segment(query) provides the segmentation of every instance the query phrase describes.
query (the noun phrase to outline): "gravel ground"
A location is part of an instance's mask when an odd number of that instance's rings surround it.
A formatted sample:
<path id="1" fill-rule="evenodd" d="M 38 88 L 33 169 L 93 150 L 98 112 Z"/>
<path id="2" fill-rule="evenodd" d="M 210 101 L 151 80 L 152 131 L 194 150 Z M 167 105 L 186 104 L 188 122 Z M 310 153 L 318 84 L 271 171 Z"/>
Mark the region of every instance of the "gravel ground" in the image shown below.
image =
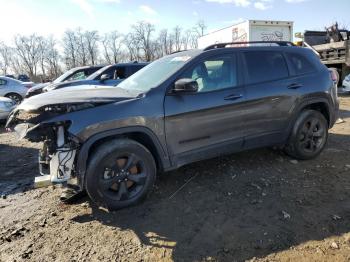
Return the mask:
<path id="1" fill-rule="evenodd" d="M 331 130 L 327 148 L 317 159 L 306 161 L 294 161 L 280 152 L 269 149 L 259 149 L 196 163 L 159 176 L 154 191 L 147 200 L 135 207 L 109 213 L 94 206 L 87 197 L 72 205 L 61 204 L 57 199 L 62 189 L 51 187 L 40 189 L 32 189 L 32 182 L 37 173 L 37 151 L 40 145 L 16 140 L 14 133 L 6 133 L 4 128 L 0 128 L 0 261 L 245 261 L 350 261 L 350 98 L 342 98 L 341 115 L 345 122 L 338 124 Z M 176 191 L 187 182 L 181 190 Z"/>

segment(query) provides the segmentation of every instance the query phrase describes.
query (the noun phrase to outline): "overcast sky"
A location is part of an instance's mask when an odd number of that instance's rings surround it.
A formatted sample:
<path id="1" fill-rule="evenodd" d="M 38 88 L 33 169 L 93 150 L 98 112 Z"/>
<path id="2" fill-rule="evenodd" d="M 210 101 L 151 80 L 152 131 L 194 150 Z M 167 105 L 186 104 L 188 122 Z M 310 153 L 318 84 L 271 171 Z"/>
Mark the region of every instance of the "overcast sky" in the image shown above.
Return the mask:
<path id="1" fill-rule="evenodd" d="M 295 21 L 294 32 L 308 30 L 322 30 L 325 26 L 337 21 L 350 28 L 350 0 L 218 0 L 172 0 L 168 1 L 154 0 L 0 0 L 1 11 L 0 18 L 0 40 L 10 42 L 15 34 L 28 34 L 35 33 L 43 35 L 53 35 L 59 38 L 66 29 L 79 27 L 90 30 L 98 30 L 102 33 L 113 30 L 117 30 L 125 33 L 135 21 L 144 20 L 154 23 L 157 29 L 172 28 L 176 25 L 186 28 L 192 27 L 199 19 L 203 19 L 208 27 L 208 31 L 228 26 L 244 19 L 281 20 Z"/>

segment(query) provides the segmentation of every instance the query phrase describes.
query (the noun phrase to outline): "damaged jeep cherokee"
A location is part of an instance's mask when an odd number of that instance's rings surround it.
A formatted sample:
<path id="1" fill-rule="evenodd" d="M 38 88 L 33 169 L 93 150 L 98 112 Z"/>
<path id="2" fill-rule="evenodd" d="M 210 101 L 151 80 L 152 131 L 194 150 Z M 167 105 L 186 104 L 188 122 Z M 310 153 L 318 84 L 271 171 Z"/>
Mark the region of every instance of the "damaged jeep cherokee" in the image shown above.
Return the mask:
<path id="1" fill-rule="evenodd" d="M 221 155 L 264 146 L 282 146 L 290 156 L 299 159 L 312 159 L 322 152 L 327 142 L 328 130 L 335 122 L 339 105 L 335 87 L 328 70 L 311 50 L 294 46 L 289 43 L 280 42 L 267 44 L 217 44 L 202 50 L 193 50 L 180 52 L 166 56 L 145 67 L 116 87 L 110 88 L 83 87 L 78 90 L 67 88 L 46 93 L 27 99 L 14 110 L 9 117 L 6 127 L 15 129 L 20 138 L 25 138 L 33 142 L 44 142 L 39 154 L 40 173 L 54 183 L 74 184 L 82 191 L 86 191 L 95 203 L 113 210 L 135 204 L 145 197 L 154 184 L 157 172 L 168 171 L 189 163 Z"/>

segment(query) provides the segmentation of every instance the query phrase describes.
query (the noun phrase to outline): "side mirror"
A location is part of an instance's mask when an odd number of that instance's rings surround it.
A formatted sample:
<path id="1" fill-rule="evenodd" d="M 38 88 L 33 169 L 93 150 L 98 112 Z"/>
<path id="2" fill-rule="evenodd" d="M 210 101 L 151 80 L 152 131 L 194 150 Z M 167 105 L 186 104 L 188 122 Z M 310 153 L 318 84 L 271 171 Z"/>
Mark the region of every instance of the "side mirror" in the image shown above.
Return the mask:
<path id="1" fill-rule="evenodd" d="M 180 79 L 175 82 L 175 86 L 173 90 L 173 92 L 178 93 L 186 93 L 197 92 L 198 90 L 198 84 L 195 80 L 188 78 L 182 78 L 184 79 Z"/>
<path id="2" fill-rule="evenodd" d="M 100 79 L 101 82 L 103 82 L 110 79 L 110 76 L 107 74 L 103 74 Z"/>

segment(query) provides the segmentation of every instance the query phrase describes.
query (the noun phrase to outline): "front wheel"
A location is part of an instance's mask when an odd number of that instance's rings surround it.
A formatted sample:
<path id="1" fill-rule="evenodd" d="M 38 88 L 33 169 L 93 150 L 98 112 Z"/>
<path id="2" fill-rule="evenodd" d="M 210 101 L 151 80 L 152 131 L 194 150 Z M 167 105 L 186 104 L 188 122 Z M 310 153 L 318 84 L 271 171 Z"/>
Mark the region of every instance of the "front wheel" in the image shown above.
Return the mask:
<path id="1" fill-rule="evenodd" d="M 326 144 L 328 137 L 328 123 L 324 116 L 320 112 L 313 110 L 306 110 L 301 113 L 296 122 L 289 139 L 288 143 L 285 148 L 286 153 L 292 157 L 302 160 L 310 159 L 314 158 L 320 154 L 324 148 Z"/>
<path id="2" fill-rule="evenodd" d="M 87 193 L 94 202 L 100 206 L 106 207 L 110 210 L 115 210 L 136 204 L 146 197 L 147 193 L 152 189 L 156 176 L 156 167 L 154 159 L 152 155 L 147 148 L 135 141 L 128 139 L 116 139 L 103 144 L 97 148 L 89 162 L 85 180 Z"/>

